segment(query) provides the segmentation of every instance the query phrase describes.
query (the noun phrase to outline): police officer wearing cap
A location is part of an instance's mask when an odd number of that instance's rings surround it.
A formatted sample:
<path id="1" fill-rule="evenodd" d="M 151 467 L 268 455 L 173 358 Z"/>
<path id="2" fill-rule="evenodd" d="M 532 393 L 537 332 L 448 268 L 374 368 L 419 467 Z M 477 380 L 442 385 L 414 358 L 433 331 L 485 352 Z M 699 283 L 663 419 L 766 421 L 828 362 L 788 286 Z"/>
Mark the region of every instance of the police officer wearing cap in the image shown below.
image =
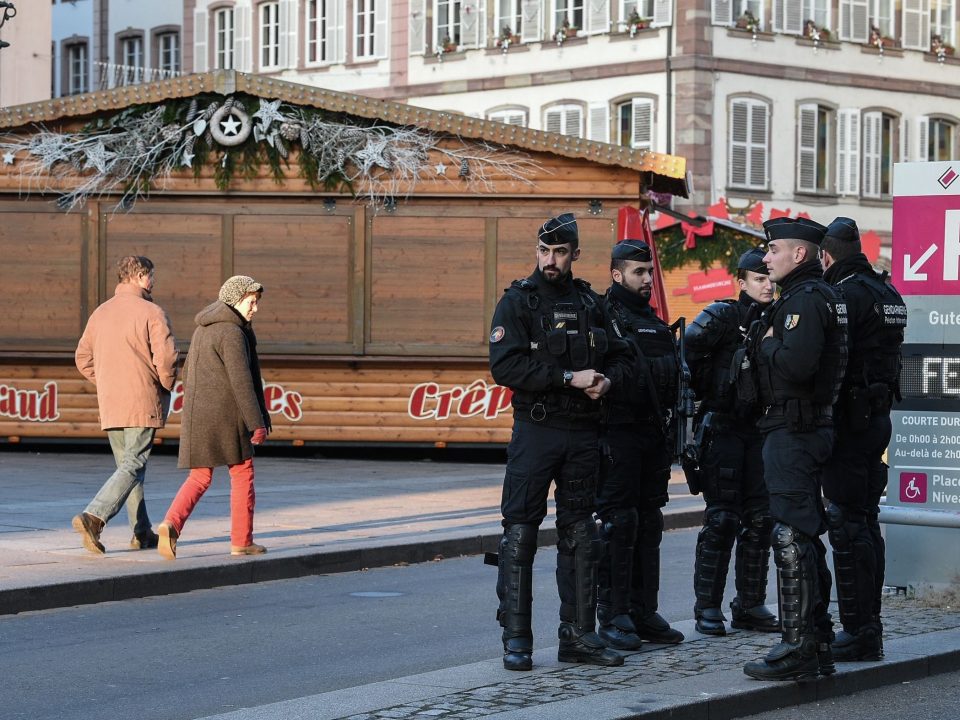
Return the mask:
<path id="1" fill-rule="evenodd" d="M 774 527 L 771 539 L 778 577 L 782 639 L 763 659 L 745 664 L 746 675 L 762 680 L 796 680 L 831 674 L 835 671 L 830 652 L 832 625 L 828 610 L 831 579 L 825 560 L 826 550 L 819 537 L 826 529 L 820 490 L 821 473 L 833 447 L 833 406 L 837 399 L 846 363 L 846 308 L 839 293 L 824 281 L 817 251 L 827 228 L 811 220 L 782 218 L 764 222 L 769 248 L 764 258 L 771 280 L 781 286 L 781 296 L 763 313 L 760 339 L 750 352 L 765 412 L 757 424 L 764 436 L 762 456 Z"/>
<path id="2" fill-rule="evenodd" d="M 700 448 L 698 481 L 706 504 L 702 528 L 697 539 L 694 581 L 696 630 L 709 635 L 726 635 L 725 618 L 721 608 L 732 549 L 736 541 L 735 571 L 737 595 L 730 604 L 733 628 L 772 632 L 780 631 L 779 620 L 765 607 L 772 524 L 762 462 L 762 436 L 755 426 L 760 411 L 756 403 L 739 398 L 731 374 L 734 355 L 741 346 L 751 325 L 773 300 L 773 287 L 764 260 L 765 251 L 757 247 L 741 255 L 736 278 L 740 289 L 739 298 L 711 303 L 685 329 L 686 357 L 699 404 L 695 425 Z"/>
<path id="3" fill-rule="evenodd" d="M 489 348 L 491 373 L 496 382 L 513 390 L 514 426 L 509 448 L 501 505 L 504 531 L 498 552 L 498 619 L 503 628 L 504 668 L 511 670 L 529 670 L 532 666 L 532 569 L 539 525 L 546 515 L 549 486 L 555 481 L 558 546 L 556 577 L 561 601 L 558 660 L 610 666 L 623 664 L 622 655 L 606 648 L 595 632 L 596 578 L 599 545 L 593 513 L 599 462 L 599 427 L 602 410 L 601 398 L 623 386 L 632 366 L 629 347 L 616 333 L 603 308 L 601 299 L 586 282 L 572 278 L 572 264 L 580 255 L 578 231 L 574 215 L 566 213 L 545 222 L 538 233 L 537 268 L 528 278 L 514 282 L 501 298 L 494 313 Z"/>
<path id="4" fill-rule="evenodd" d="M 668 485 L 671 472 L 672 450 L 667 431 L 670 412 L 676 404 L 678 388 L 678 356 L 673 330 L 657 316 L 649 303 L 653 285 L 653 259 L 649 246 L 644 241 L 627 239 L 614 246 L 611 258 L 612 283 L 603 299 L 609 314 L 635 351 L 635 366 L 631 385 L 612 395 L 604 442 L 604 462 L 597 502 L 604 552 L 600 568 L 598 615 L 600 636 L 611 648 L 637 649 L 643 640 L 670 644 L 682 642 L 683 634 L 671 627 L 657 612 L 660 571 L 660 547 L 663 531 L 662 508 L 668 500 Z"/>
<path id="5" fill-rule="evenodd" d="M 878 660 L 883 656 L 880 614 L 886 550 L 878 521 L 879 501 L 887 485 L 887 467 L 882 458 L 891 436 L 890 408 L 899 389 L 900 353 L 907 317 L 907 308 L 898 291 L 873 269 L 861 249 L 859 231 L 853 219 L 839 216 L 829 226 L 821 246 L 825 280 L 840 290 L 846 302 L 849 321 L 849 353 L 846 373 L 835 411 L 836 440 L 833 453 L 824 470 L 823 492 L 827 500 L 827 519 L 833 556 L 841 630 L 831 647 L 836 661 Z"/>

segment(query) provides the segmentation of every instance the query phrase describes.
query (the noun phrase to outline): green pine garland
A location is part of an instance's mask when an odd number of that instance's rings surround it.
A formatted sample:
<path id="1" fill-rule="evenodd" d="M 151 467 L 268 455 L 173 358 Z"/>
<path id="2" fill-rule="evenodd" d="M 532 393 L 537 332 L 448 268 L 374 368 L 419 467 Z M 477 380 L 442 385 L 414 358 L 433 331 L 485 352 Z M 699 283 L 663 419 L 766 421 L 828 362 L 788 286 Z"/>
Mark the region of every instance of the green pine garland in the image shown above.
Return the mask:
<path id="1" fill-rule="evenodd" d="M 692 262 L 697 262 L 701 270 L 705 271 L 718 265 L 723 267 L 735 277 L 740 256 L 762 243 L 756 236 L 717 224 L 714 225 L 714 234 L 709 237 L 696 237 L 696 247 L 691 249 L 685 248 L 686 238 L 681 223 L 657 230 L 655 234 L 658 255 L 662 269 L 666 271 L 678 269 Z"/>

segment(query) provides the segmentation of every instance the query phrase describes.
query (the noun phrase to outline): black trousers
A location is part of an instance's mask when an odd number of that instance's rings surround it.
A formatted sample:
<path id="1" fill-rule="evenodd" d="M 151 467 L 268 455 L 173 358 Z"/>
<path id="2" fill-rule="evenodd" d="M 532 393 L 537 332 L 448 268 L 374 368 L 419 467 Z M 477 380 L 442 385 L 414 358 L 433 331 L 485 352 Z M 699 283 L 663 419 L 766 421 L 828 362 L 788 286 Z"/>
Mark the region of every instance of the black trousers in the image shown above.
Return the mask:
<path id="1" fill-rule="evenodd" d="M 762 449 L 764 436 L 750 428 L 724 427 L 713 433 L 704 451 L 700 463 L 702 474 L 702 493 L 708 509 L 731 511 L 742 518 L 760 512 L 766 514 L 769 503 L 769 497 L 764 479 Z"/>
<path id="2" fill-rule="evenodd" d="M 602 518 L 609 512 L 620 508 L 635 507 L 642 518 L 645 513 L 658 512 L 669 501 L 668 488 L 671 469 L 671 458 L 663 432 L 655 426 L 643 424 L 610 425 L 603 438 L 604 448 L 603 469 L 597 494 L 597 514 Z"/>
<path id="3" fill-rule="evenodd" d="M 857 514 L 871 515 L 878 513 L 879 501 L 887 485 L 887 466 L 883 463 L 882 456 L 890 441 L 892 429 L 889 413 L 872 415 L 866 430 L 859 432 L 852 431 L 844 424 L 842 416 L 837 417 L 836 436 L 832 455 L 823 469 L 823 494 L 829 500 Z"/>
<path id="4" fill-rule="evenodd" d="M 540 525 L 547 513 L 547 502 L 551 484 L 556 482 L 557 527 L 565 527 L 593 515 L 600 458 L 598 431 L 589 429 L 558 429 L 516 419 L 507 453 L 507 463 L 501 502 L 503 525 L 526 524 Z"/>
<path id="5" fill-rule="evenodd" d="M 823 427 L 806 432 L 794 432 L 781 427 L 765 433 L 762 454 L 765 480 L 770 500 L 770 513 L 774 521 L 787 524 L 812 538 L 822 534 L 827 530 L 821 498 L 821 480 L 823 468 L 833 449 L 833 428 Z"/>

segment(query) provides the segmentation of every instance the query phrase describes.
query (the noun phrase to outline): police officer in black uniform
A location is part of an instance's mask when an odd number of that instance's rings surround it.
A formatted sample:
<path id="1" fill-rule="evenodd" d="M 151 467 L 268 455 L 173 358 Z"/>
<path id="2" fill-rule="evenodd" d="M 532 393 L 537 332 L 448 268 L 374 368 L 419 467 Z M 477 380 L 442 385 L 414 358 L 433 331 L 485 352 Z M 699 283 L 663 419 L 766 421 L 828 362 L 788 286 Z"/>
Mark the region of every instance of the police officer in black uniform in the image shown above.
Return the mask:
<path id="1" fill-rule="evenodd" d="M 779 218 L 764 223 L 769 249 L 764 259 L 772 281 L 781 285 L 781 296 L 762 314 L 761 337 L 752 354 L 762 404 L 766 409 L 757 426 L 764 434 L 762 456 L 774 527 L 771 540 L 778 574 L 782 639 L 763 659 L 745 664 L 746 675 L 762 680 L 786 680 L 810 678 L 836 671 L 829 653 L 833 627 L 827 610 L 831 580 L 820 536 L 826 529 L 820 486 L 822 469 L 833 449 L 833 406 L 838 397 L 846 362 L 846 309 L 840 294 L 823 280 L 818 252 L 826 227 L 806 219 Z"/>
<path id="2" fill-rule="evenodd" d="M 614 246 L 611 261 L 612 284 L 603 299 L 611 318 L 635 349 L 633 383 L 612 395 L 604 446 L 604 464 L 597 500 L 597 514 L 600 521 L 604 552 L 600 568 L 598 615 L 600 636 L 610 648 L 637 649 L 643 640 L 660 643 L 680 643 L 684 637 L 657 613 L 660 569 L 660 547 L 663 531 L 662 507 L 667 503 L 672 460 L 672 449 L 667 430 L 669 415 L 676 403 L 678 380 L 678 357 L 673 331 L 655 313 L 649 304 L 653 283 L 653 265 L 650 247 L 643 241 L 626 239 Z"/>
<path id="3" fill-rule="evenodd" d="M 780 631 L 779 621 L 765 606 L 772 526 L 761 454 L 763 438 L 755 426 L 759 413 L 758 405 L 738 399 L 731 368 L 735 352 L 741 347 L 750 325 L 773 300 L 773 287 L 763 260 L 766 251 L 756 248 L 741 255 L 737 275 L 740 292 L 738 299 L 715 302 L 705 308 L 685 330 L 686 358 L 692 374 L 692 384 L 700 403 L 695 421 L 696 437 L 700 439 L 699 482 L 706 505 L 702 529 L 698 535 L 694 577 L 696 630 L 709 635 L 726 635 L 724 616 L 721 607 L 731 553 L 736 540 L 735 570 L 737 594 L 731 605 L 733 628 L 773 632 Z"/>
<path id="4" fill-rule="evenodd" d="M 823 473 L 823 491 L 827 501 L 827 519 L 833 556 L 841 630 L 831 647 L 836 661 L 878 660 L 883 656 L 880 614 L 886 550 L 878 522 L 879 500 L 887 485 L 887 467 L 882 458 L 891 436 L 890 407 L 899 388 L 900 353 L 907 317 L 907 308 L 898 291 L 874 270 L 861 250 L 859 231 L 854 220 L 840 216 L 831 223 L 821 246 L 825 280 L 840 290 L 846 302 L 849 321 L 849 354 L 846 374 L 835 411 L 836 439 L 833 454 Z"/>
<path id="5" fill-rule="evenodd" d="M 623 656 L 606 648 L 595 632 L 597 562 L 600 550 L 593 513 L 599 464 L 599 430 L 602 408 L 601 397 L 623 386 L 632 366 L 629 346 L 617 335 L 602 306 L 602 300 L 587 283 L 572 277 L 571 265 L 579 256 L 577 223 L 570 213 L 548 220 L 539 230 L 537 269 L 526 279 L 514 282 L 499 301 L 493 318 L 489 349 L 492 376 L 497 383 L 513 389 L 514 425 L 508 455 L 501 505 L 504 530 L 499 549 L 498 618 L 503 629 L 504 667 L 510 670 L 529 670 L 532 666 L 532 569 L 539 526 L 547 512 L 547 499 L 551 482 L 555 482 L 558 541 L 557 582 L 561 599 L 558 660 L 610 666 L 623 664 Z"/>

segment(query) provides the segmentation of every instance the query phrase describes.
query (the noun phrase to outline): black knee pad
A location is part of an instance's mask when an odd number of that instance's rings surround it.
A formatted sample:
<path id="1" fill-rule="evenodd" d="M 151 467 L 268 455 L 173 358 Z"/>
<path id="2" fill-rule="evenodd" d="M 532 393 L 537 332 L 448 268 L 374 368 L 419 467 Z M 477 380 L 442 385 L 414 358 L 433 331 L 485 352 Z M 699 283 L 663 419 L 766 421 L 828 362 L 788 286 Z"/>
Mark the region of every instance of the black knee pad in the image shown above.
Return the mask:
<path id="1" fill-rule="evenodd" d="M 605 514 L 601 519 L 600 533 L 603 540 L 608 541 L 613 541 L 623 544 L 632 545 L 636 537 L 638 522 L 638 514 L 635 507 L 618 509 Z"/>

